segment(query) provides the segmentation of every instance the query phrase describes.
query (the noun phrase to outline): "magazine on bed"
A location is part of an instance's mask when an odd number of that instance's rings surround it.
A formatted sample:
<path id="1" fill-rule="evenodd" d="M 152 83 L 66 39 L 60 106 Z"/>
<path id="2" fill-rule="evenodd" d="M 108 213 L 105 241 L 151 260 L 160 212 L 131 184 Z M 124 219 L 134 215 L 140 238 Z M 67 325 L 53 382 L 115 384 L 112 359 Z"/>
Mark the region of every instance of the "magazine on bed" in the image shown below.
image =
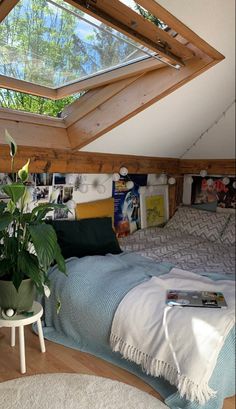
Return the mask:
<path id="1" fill-rule="evenodd" d="M 180 290 L 167 290 L 166 300 L 166 304 L 169 306 L 195 307 L 212 308 L 226 308 L 227 304 L 225 299 L 223 293 L 219 292 L 209 291 L 202 291 Z"/>

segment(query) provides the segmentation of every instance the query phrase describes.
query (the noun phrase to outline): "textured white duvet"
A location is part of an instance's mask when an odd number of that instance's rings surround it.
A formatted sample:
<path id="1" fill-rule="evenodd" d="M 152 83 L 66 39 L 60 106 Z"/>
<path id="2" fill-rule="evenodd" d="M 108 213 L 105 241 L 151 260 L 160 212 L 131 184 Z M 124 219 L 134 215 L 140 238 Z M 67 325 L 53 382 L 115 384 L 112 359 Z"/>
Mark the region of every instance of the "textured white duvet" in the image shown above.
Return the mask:
<path id="1" fill-rule="evenodd" d="M 192 402 L 196 400 L 202 405 L 215 394 L 208 384 L 216 364 L 219 353 L 228 334 L 235 322 L 235 288 L 230 281 L 214 281 L 187 271 L 173 268 L 168 274 L 158 277 L 154 277 L 132 289 L 123 299 L 118 307 L 113 320 L 110 339 L 112 349 L 119 352 L 127 359 L 140 364 L 145 372 L 154 376 L 162 376 L 172 384 L 176 386 L 180 394 Z M 166 289 L 223 291 L 228 305 L 227 309 L 169 307 L 165 306 Z"/>

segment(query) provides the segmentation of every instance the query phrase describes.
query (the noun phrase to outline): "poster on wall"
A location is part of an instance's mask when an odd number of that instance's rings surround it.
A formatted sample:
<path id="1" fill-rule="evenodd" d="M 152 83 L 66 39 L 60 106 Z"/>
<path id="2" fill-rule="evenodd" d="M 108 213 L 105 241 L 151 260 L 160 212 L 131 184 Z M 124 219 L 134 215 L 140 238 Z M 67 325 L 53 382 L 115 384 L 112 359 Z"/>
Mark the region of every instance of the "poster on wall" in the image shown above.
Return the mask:
<path id="1" fill-rule="evenodd" d="M 213 177 L 211 176 L 202 178 L 198 176 L 193 176 L 191 204 L 206 204 L 215 203 L 216 207 L 227 208 L 236 208 L 236 179 L 233 177 Z"/>
<path id="2" fill-rule="evenodd" d="M 146 208 L 146 223 L 147 227 L 150 227 L 162 224 L 165 220 L 164 200 L 164 196 L 162 195 L 153 195 L 149 196 L 146 196 L 145 200 Z"/>
<path id="3" fill-rule="evenodd" d="M 147 175 L 130 175 L 129 173 L 129 177 L 121 177 L 119 181 L 114 181 L 113 184 L 114 210 L 114 226 L 118 237 L 123 237 L 128 235 L 136 230 L 140 228 L 141 224 L 140 211 L 140 201 L 139 190 L 140 186 L 145 186 L 147 182 Z"/>
<path id="4" fill-rule="evenodd" d="M 162 225 L 168 220 L 169 216 L 168 191 L 168 185 L 159 186 L 142 188 L 140 192 L 140 201 L 141 223 L 141 228 L 145 228 L 150 227 Z"/>

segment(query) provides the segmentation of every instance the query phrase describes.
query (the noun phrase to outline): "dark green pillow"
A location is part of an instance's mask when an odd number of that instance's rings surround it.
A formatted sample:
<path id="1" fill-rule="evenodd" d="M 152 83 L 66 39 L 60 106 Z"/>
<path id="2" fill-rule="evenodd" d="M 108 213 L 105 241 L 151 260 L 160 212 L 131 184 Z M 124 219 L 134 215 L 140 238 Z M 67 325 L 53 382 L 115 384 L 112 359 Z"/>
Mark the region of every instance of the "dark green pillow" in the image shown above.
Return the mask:
<path id="1" fill-rule="evenodd" d="M 102 218 L 94 218 L 78 220 L 58 220 L 50 221 L 56 232 L 58 241 L 64 258 L 74 257 L 82 257 L 90 255 L 104 255 L 109 253 L 116 254 L 122 253 L 114 231 L 112 227 L 112 219 L 108 217 Z"/>

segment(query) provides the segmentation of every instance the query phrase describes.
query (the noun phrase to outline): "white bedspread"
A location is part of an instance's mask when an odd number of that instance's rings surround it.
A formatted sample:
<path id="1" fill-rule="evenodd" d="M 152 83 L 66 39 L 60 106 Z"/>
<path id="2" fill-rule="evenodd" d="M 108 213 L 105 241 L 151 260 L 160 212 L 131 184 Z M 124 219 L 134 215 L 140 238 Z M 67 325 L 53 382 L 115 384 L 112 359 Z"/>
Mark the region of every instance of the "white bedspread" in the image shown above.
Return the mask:
<path id="1" fill-rule="evenodd" d="M 216 364 L 217 358 L 228 333 L 235 323 L 235 289 L 230 281 L 214 281 L 187 271 L 174 268 L 167 274 L 160 277 L 154 277 L 132 289 L 123 299 L 118 307 L 113 320 L 110 338 L 110 343 L 113 351 L 118 351 L 127 359 L 140 364 L 145 372 L 154 376 L 162 376 L 172 384 L 176 386 L 180 394 L 191 401 L 197 400 L 202 405 L 215 394 L 208 384 Z M 229 308 L 214 309 L 210 308 L 170 307 L 165 305 L 166 289 L 223 291 Z"/>

